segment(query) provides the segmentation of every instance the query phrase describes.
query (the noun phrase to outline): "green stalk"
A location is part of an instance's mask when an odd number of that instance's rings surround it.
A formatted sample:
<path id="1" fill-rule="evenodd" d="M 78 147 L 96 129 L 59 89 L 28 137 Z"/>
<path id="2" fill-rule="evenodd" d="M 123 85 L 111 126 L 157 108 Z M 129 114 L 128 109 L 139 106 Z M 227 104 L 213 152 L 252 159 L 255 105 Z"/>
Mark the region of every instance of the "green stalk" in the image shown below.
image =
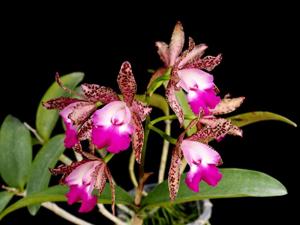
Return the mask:
<path id="1" fill-rule="evenodd" d="M 114 155 L 115 154 L 110 153 L 106 155 L 104 159 L 103 159 L 105 163 L 107 163 L 111 160 Z"/>
<path id="2" fill-rule="evenodd" d="M 177 143 L 177 139 L 174 138 L 168 135 L 163 131 L 149 123 L 149 125 L 148 126 L 150 130 L 152 130 L 157 133 L 166 140 L 172 144 L 176 145 L 175 144 Z"/>

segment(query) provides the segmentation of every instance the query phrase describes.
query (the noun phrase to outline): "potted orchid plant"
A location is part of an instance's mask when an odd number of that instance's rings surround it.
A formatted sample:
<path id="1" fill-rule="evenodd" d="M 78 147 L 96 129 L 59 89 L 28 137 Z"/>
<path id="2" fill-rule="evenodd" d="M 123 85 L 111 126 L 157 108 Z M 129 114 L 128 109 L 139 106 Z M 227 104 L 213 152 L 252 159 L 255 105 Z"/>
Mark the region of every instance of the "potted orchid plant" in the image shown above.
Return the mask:
<path id="1" fill-rule="evenodd" d="M 56 81 L 47 90 L 38 107 L 35 128 L 10 115 L 3 121 L 0 134 L 0 172 L 4 183 L 0 195 L 0 220 L 8 214 L 23 207 L 27 207 L 31 215 L 36 215 L 41 206 L 76 224 L 91 224 L 75 216 L 58 206 L 55 202 L 80 203 L 79 212 L 88 213 L 98 206 L 99 212 L 116 224 L 186 224 L 198 219 L 199 224 L 208 224 L 211 212 L 211 204 L 208 199 L 221 198 L 279 196 L 287 194 L 285 187 L 277 180 L 261 172 L 242 169 L 219 169 L 223 162 L 220 154 L 209 145 L 211 141 L 221 141 L 227 134 L 242 137 L 241 127 L 264 120 L 277 120 L 296 126 L 296 124 L 284 117 L 273 113 L 260 111 L 228 116 L 242 104 L 245 98 L 226 95 L 222 98 L 222 94 L 215 83 L 211 72 L 222 60 L 222 55 L 212 56 L 204 56 L 207 44 L 196 44 L 191 37 L 188 41 L 188 48 L 183 50 L 185 37 L 182 25 L 179 21 L 175 26 L 170 43 L 156 42 L 158 53 L 163 63 L 162 67 L 152 71 L 152 75 L 145 94 L 137 94 L 137 85 L 133 73 L 134 69 L 129 62 L 124 62 L 117 77 L 120 94 L 110 88 L 95 84 L 82 84 L 77 88 L 84 76 L 81 72 L 62 76 L 56 75 Z M 158 134 L 164 139 L 161 153 L 161 161 L 157 181 L 150 189 L 147 181 L 153 171 L 145 171 L 145 162 L 147 155 L 148 138 L 152 131 Z M 122 151 L 129 151 L 131 145 L 132 153 L 128 164 L 130 176 L 134 189 L 130 194 L 116 183 L 110 170 L 110 161 L 117 157 L 122 157 Z M 52 135 L 54 129 L 57 125 L 59 115 L 62 119 L 65 134 Z M 178 121 L 181 131 L 178 137 L 171 136 L 172 125 Z M 51 175 L 61 175 L 60 184 L 50 185 Z M 157 108 L 163 113 L 160 117 L 152 118 L 151 112 L 153 108 Z M 33 159 L 32 146 L 40 148 Z M 165 130 L 158 128 L 157 124 L 165 122 Z M 164 96 L 158 94 L 158 90 L 164 90 Z M 111 204 L 111 209 L 106 208 L 103 204 Z M 187 202 L 195 204 L 188 209 Z M 138 166 L 138 174 L 134 169 Z"/>

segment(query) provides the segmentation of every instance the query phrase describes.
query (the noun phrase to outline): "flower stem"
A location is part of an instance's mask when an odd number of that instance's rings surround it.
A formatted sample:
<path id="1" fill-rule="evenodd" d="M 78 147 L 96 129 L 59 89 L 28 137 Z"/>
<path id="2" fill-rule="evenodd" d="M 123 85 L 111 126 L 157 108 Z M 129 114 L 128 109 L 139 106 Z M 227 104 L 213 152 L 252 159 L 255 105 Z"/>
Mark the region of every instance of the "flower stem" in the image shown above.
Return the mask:
<path id="1" fill-rule="evenodd" d="M 59 216 L 75 224 L 80 225 L 92 225 L 92 224 L 85 221 L 69 213 L 55 204 L 55 203 L 48 202 L 44 202 L 43 204 L 42 202 L 42 206 L 46 208 L 54 213 Z"/>
<path id="2" fill-rule="evenodd" d="M 177 139 L 174 138 L 170 136 L 163 131 L 156 127 L 151 124 L 148 124 L 149 129 L 152 130 L 157 133 L 166 140 L 172 144 L 176 145 L 175 144 L 177 143 Z"/>
<path id="3" fill-rule="evenodd" d="M 113 222 L 117 225 L 126 225 L 128 224 L 122 221 L 118 218 L 112 214 L 107 210 L 103 204 L 97 204 L 98 208 L 100 213 Z"/>
<path id="4" fill-rule="evenodd" d="M 106 155 L 104 159 L 104 162 L 107 163 L 111 160 L 114 155 L 115 154 L 110 153 Z"/>
<path id="5" fill-rule="evenodd" d="M 139 178 L 141 179 L 144 175 L 144 168 L 146 152 L 148 139 L 150 131 L 150 127 L 148 126 L 150 122 L 150 118 L 149 115 L 146 119 L 144 135 L 144 141 L 142 150 L 141 161 L 139 171 Z"/>
<path id="6" fill-rule="evenodd" d="M 136 186 L 137 188 L 138 184 L 135 174 L 134 170 L 135 160 L 135 153 L 132 151 L 130 158 L 129 165 L 129 170 L 130 178 L 135 188 Z"/>
<path id="7" fill-rule="evenodd" d="M 62 154 L 59 158 L 59 160 L 65 164 L 66 165 L 71 165 L 73 161 L 68 157 L 66 155 Z"/>
<path id="8" fill-rule="evenodd" d="M 161 121 L 169 120 L 173 120 L 178 118 L 177 117 L 175 114 L 171 114 L 173 115 L 170 115 L 159 117 L 151 121 L 150 124 L 153 125 Z M 184 118 L 188 120 L 192 120 L 196 118 L 197 117 L 193 116 L 185 115 Z"/>
<path id="9" fill-rule="evenodd" d="M 166 140 L 164 140 L 162 151 L 161 158 L 160 166 L 159 170 L 158 183 L 159 183 L 163 182 L 165 173 L 167 159 L 168 155 L 169 147 L 169 142 Z M 165 128 L 165 133 L 168 135 L 172 134 L 171 133 L 171 120 L 165 120 L 166 127 Z"/>

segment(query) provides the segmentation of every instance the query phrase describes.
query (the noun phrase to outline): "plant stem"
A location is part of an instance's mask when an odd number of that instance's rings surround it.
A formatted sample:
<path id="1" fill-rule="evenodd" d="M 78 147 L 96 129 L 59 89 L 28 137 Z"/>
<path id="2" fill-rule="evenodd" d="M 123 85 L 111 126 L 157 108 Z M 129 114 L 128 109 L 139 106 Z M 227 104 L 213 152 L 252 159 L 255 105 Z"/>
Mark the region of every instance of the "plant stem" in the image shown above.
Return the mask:
<path id="1" fill-rule="evenodd" d="M 130 178 L 135 188 L 136 186 L 137 188 L 138 184 L 135 174 L 134 170 L 135 162 L 135 153 L 132 151 L 130 158 L 129 165 L 129 170 Z"/>
<path id="2" fill-rule="evenodd" d="M 28 123 L 24 122 L 25 127 L 32 132 L 37 139 L 40 143 L 40 144 L 44 144 L 44 140 L 42 138 L 37 132 L 34 128 L 31 127 Z"/>
<path id="3" fill-rule="evenodd" d="M 163 182 L 165 173 L 167 159 L 169 148 L 169 142 L 166 140 L 164 140 L 162 151 L 160 166 L 159 170 L 158 183 L 159 183 Z M 168 135 L 172 134 L 171 133 L 171 120 L 165 120 L 166 125 L 165 129 L 165 133 Z"/>
<path id="4" fill-rule="evenodd" d="M 104 162 L 107 163 L 111 160 L 114 155 L 115 154 L 110 153 L 106 155 L 104 159 Z"/>
<path id="5" fill-rule="evenodd" d="M 98 208 L 100 213 L 113 222 L 118 225 L 126 225 L 128 224 L 122 221 L 118 218 L 112 214 L 107 210 L 103 204 L 97 204 Z"/>
<path id="6" fill-rule="evenodd" d="M 157 133 L 166 140 L 172 144 L 176 145 L 175 144 L 177 143 L 177 139 L 174 138 L 168 135 L 163 131 L 156 127 L 151 124 L 148 125 L 149 129 L 150 129 Z"/>
<path id="7" fill-rule="evenodd" d="M 44 202 L 43 204 L 42 202 L 42 206 L 46 208 L 54 213 L 59 216 L 75 224 L 80 225 L 92 225 L 92 224 L 85 221 L 69 213 L 55 204 L 55 203 L 48 202 Z"/>
<path id="8" fill-rule="evenodd" d="M 150 127 L 148 126 L 150 122 L 150 118 L 149 115 L 146 119 L 144 135 L 144 141 L 141 156 L 141 162 L 139 168 L 139 178 L 141 179 L 144 175 L 144 168 L 146 152 L 148 139 L 150 131 Z"/>
<path id="9" fill-rule="evenodd" d="M 66 165 L 71 165 L 73 161 L 68 157 L 66 155 L 62 154 L 59 158 L 59 160 L 65 164 Z"/>
<path id="10" fill-rule="evenodd" d="M 172 120 L 177 119 L 177 116 L 173 114 L 171 115 L 170 115 L 159 117 L 151 121 L 150 124 L 153 125 L 161 121 L 168 120 Z M 197 117 L 193 116 L 185 115 L 184 118 L 188 120 L 192 120 L 196 118 Z"/>

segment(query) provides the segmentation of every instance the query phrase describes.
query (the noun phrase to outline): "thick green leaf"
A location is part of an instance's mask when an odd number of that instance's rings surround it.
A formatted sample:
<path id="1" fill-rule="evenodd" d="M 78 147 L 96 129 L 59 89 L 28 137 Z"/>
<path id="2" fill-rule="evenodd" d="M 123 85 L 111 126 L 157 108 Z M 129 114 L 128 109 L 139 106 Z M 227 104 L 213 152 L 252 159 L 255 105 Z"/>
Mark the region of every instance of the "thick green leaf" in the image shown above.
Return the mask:
<path id="1" fill-rule="evenodd" d="M 297 124 L 287 118 L 277 114 L 271 112 L 257 111 L 255 112 L 250 112 L 237 115 L 229 117 L 227 118 L 231 120 L 233 124 L 237 125 L 238 127 L 242 127 L 250 124 L 262 121 L 273 120 L 284 122 L 291 125 L 295 127 L 297 127 Z"/>
<path id="2" fill-rule="evenodd" d="M 42 102 L 46 101 L 50 99 L 55 98 L 62 96 L 66 96 L 68 95 L 56 82 L 51 85 L 42 98 L 42 99 L 38 107 L 36 118 L 36 127 L 39 134 L 46 142 L 48 140 L 53 130 L 58 119 L 58 112 L 55 110 L 49 110 L 45 109 L 42 105 Z M 61 79 L 64 85 L 72 89 L 74 89 L 83 79 L 85 74 L 78 72 L 75 73 L 72 73 L 61 77 Z"/>
<path id="3" fill-rule="evenodd" d="M 50 180 L 51 175 L 48 168 L 53 168 L 56 164 L 60 156 L 65 150 L 64 143 L 64 135 L 57 135 L 48 141 L 41 149 L 36 156 L 33 162 L 32 167 L 27 186 L 27 194 L 30 195 L 34 193 L 39 192 L 47 188 Z M 36 214 L 40 206 L 38 205 L 33 205 L 28 208 L 31 214 L 34 215 Z"/>
<path id="4" fill-rule="evenodd" d="M 14 194 L 11 192 L 4 191 L 0 192 L 0 214 L 2 211 L 6 206 L 9 202 L 13 196 Z"/>
<path id="5" fill-rule="evenodd" d="M 10 115 L 8 115 L 5 119 L 2 125 L 0 133 L 0 172 L 3 179 L 9 186 L 17 188 L 22 190 L 27 180 L 29 173 L 31 165 L 32 157 L 32 150 L 30 133 L 26 127 L 16 118 Z"/>
<path id="6" fill-rule="evenodd" d="M 10 213 L 20 208 L 35 204 L 38 204 L 49 201 L 54 202 L 62 202 L 67 200 L 65 196 L 68 190 L 68 187 L 66 186 L 57 185 L 49 188 L 46 190 L 36 193 L 29 195 L 26 197 L 21 199 L 4 210 L 0 215 L 0 220 L 5 216 Z M 116 185 L 116 204 L 122 204 L 129 205 L 133 206 L 133 200 L 131 196 L 124 190 Z M 103 192 L 99 198 L 98 201 L 100 203 L 107 204 L 111 204 L 111 197 L 110 188 L 108 184 L 107 184 Z"/>
<path id="7" fill-rule="evenodd" d="M 179 203 L 199 200 L 208 199 L 224 198 L 247 197 L 258 197 L 281 196 L 287 194 L 287 190 L 285 188 L 280 182 L 268 175 L 260 172 L 242 169 L 221 169 L 223 177 L 217 187 L 212 187 L 201 181 L 200 188 L 200 192 L 198 193 L 192 192 L 186 185 L 184 181 L 185 174 L 181 179 L 180 188 L 177 197 L 172 203 Z M 172 204 L 169 198 L 168 186 L 167 181 L 165 181 L 159 185 L 151 192 L 148 195 L 142 202 L 142 207 L 150 207 L 163 206 Z"/>

